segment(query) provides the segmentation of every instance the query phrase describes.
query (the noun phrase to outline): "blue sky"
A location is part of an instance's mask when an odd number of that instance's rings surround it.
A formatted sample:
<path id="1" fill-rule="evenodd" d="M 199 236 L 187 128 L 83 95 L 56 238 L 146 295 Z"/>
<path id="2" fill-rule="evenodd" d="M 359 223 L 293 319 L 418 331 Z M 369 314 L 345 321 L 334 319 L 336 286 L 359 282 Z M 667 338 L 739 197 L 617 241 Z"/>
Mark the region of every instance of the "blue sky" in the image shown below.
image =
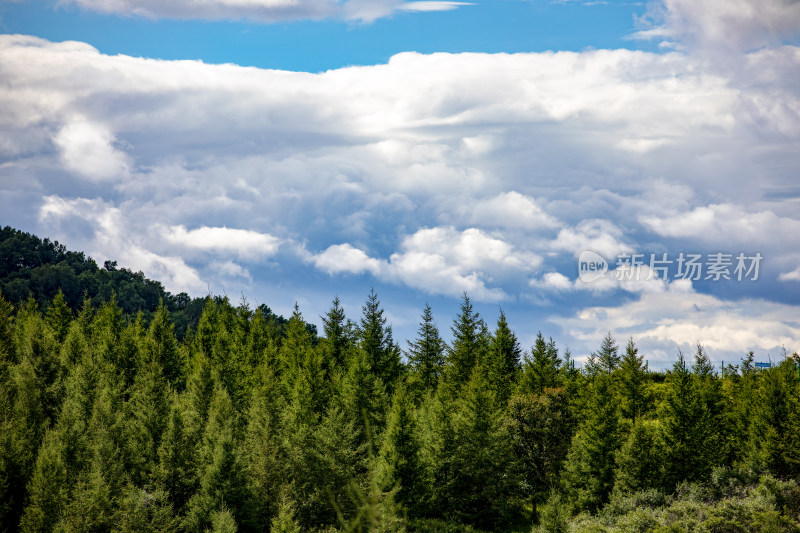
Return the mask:
<path id="1" fill-rule="evenodd" d="M 426 301 L 446 336 L 465 290 L 491 326 L 502 307 L 527 350 L 539 330 L 581 359 L 610 331 L 622 344 L 632 336 L 654 368 L 669 366 L 678 353 L 702 343 L 714 359 L 732 361 L 751 349 L 764 361 L 800 345 L 800 150 L 800 99 L 793 81 L 800 78 L 800 6 L 783 0 L 655 0 L 647 2 L 550 2 L 511 0 L 466 3 L 389 0 L 174 0 L 63 0 L 59 2 L 0 1 L 0 223 L 57 239 L 100 260 L 111 259 L 160 280 L 173 292 L 242 294 L 287 315 L 297 300 L 307 319 L 317 322 L 337 294 L 354 320 L 370 287 L 377 289 L 400 342 L 412 337 Z M 608 274 L 589 284 L 581 277 L 577 259 L 589 248 L 608 261 Z M 696 280 L 678 273 L 679 255 L 697 254 L 704 269 Z M 759 253 L 758 269 L 737 280 L 737 255 L 750 262 Z M 667 272 L 650 271 L 650 254 L 672 261 Z M 715 256 L 725 275 L 717 280 L 708 269 Z"/>
<path id="2" fill-rule="evenodd" d="M 635 18 L 644 15 L 646 5 L 641 2 L 606 2 L 588 5 L 581 2 L 550 2 L 501 0 L 489 2 L 478 2 L 448 11 L 401 12 L 370 22 L 335 19 L 284 21 L 266 24 L 250 19 L 229 20 L 157 19 L 152 17 L 116 16 L 81 9 L 73 5 L 56 6 L 54 2 L 9 2 L 2 4 L 3 32 L 35 35 L 54 41 L 75 40 L 89 43 L 103 53 L 167 59 L 200 59 L 209 63 L 230 63 L 256 67 L 316 72 L 352 65 L 368 65 L 386 62 L 394 54 L 405 51 L 510 53 L 555 50 L 579 51 L 588 48 L 651 48 L 653 43 L 625 38 L 636 30 Z"/>

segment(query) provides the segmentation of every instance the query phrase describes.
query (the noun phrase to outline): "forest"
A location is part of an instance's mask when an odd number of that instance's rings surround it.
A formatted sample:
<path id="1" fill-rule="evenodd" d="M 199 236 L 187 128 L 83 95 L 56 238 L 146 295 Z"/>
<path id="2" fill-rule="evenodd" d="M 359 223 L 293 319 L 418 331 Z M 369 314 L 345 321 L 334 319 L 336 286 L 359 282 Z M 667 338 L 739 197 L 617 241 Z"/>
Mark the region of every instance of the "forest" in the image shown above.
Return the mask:
<path id="1" fill-rule="evenodd" d="M 759 368 L 745 346 L 739 364 L 716 367 L 701 343 L 689 354 L 677 353 L 669 371 L 649 372 L 634 340 L 605 336 L 583 366 L 575 365 L 571 354 L 540 332 L 532 346 L 522 347 L 502 311 L 491 322 L 478 314 L 466 293 L 445 341 L 428 305 L 422 310 L 416 337 L 401 344 L 394 339 L 378 295 L 369 290 L 359 317 L 348 317 L 335 296 L 322 320 L 322 332 L 306 322 L 297 305 L 289 319 L 275 315 L 264 305 L 252 308 L 244 297 L 234 304 L 225 296 L 171 295 L 157 282 L 108 262 L 101 268 L 94 261 L 47 240 L 4 227 L 0 249 L 0 529 L 7 532 L 129 532 L 474 531 L 618 532 L 800 532 L 800 356 L 786 351 L 770 368 Z"/>

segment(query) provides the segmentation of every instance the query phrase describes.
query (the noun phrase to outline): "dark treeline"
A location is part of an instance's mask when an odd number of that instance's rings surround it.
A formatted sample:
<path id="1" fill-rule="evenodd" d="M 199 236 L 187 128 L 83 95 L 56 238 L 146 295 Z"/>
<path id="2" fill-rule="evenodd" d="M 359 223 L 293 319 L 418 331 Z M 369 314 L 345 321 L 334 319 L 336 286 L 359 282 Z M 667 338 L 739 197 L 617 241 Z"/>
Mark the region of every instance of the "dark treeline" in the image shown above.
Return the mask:
<path id="1" fill-rule="evenodd" d="M 141 312 L 145 320 L 149 320 L 161 304 L 167 309 L 177 339 L 182 340 L 188 329 L 196 329 L 205 304 L 205 298 L 192 298 L 186 293 L 172 294 L 165 290 L 160 282 L 146 278 L 142 272 L 134 272 L 125 268 L 118 268 L 116 261 L 106 261 L 101 269 L 94 260 L 81 252 L 68 251 L 64 245 L 7 226 L 0 229 L 0 293 L 13 304 L 18 305 L 32 298 L 44 309 L 60 290 L 68 308 L 78 309 L 87 298 L 94 307 L 98 307 L 114 296 L 118 305 L 125 314 L 134 315 Z M 269 307 L 262 304 L 260 310 L 266 319 L 274 319 L 279 326 L 284 327 L 287 321 L 283 316 L 273 315 Z M 316 336 L 316 326 L 308 324 L 310 331 Z"/>
<path id="2" fill-rule="evenodd" d="M 0 529 L 7 531 L 275 531 L 590 531 L 800 531 L 800 382 L 794 354 L 767 370 L 754 369 L 752 353 L 717 374 L 702 346 L 665 373 L 648 373 L 632 339 L 621 349 L 609 333 L 582 370 L 573 368 L 570 355 L 540 333 L 528 351 L 520 346 L 503 313 L 490 325 L 475 311 L 466 295 L 452 325 L 452 342 L 444 343 L 428 306 L 422 313 L 417 336 L 403 348 L 395 342 L 377 295 L 371 291 L 355 321 L 346 316 L 337 298 L 322 318 L 323 330 L 317 338 L 297 308 L 285 323 L 245 302 L 233 306 L 227 298 L 205 298 L 198 322 L 179 341 L 169 308 L 162 302 L 150 315 L 125 313 L 113 293 L 99 305 L 89 296 L 74 308 L 58 289 L 51 300 L 28 299 L 15 305 L 0 295 Z"/>

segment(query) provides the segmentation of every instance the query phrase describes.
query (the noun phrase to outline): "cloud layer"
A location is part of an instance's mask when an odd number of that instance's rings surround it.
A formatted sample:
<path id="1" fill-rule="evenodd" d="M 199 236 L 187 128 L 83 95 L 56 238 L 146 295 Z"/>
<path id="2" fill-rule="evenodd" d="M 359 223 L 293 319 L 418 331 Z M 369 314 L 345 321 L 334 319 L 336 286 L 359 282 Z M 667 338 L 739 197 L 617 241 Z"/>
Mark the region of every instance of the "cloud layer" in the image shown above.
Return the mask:
<path id="1" fill-rule="evenodd" d="M 266 23 L 304 19 L 317 20 L 329 18 L 365 22 L 370 22 L 400 11 L 423 12 L 452 10 L 470 3 L 462 2 L 438 1 L 368 0 L 200 0 L 174 0 L 166 2 L 155 0 L 64 0 L 61 4 L 72 5 L 89 11 L 156 18 L 219 20 L 228 19 L 245 19 Z"/>
<path id="2" fill-rule="evenodd" d="M 106 55 L 81 42 L 54 43 L 28 36 L 2 35 L 0 41 L 0 184 L 4 221 L 57 238 L 100 259 L 111 258 L 162 280 L 170 290 L 204 293 L 208 286 L 241 287 L 248 293 L 266 291 L 268 286 L 363 286 L 371 280 L 425 295 L 453 298 L 467 290 L 478 302 L 501 303 L 539 321 L 550 318 L 577 351 L 605 327 L 641 336 L 662 352 L 696 335 L 723 352 L 798 343 L 798 236 L 800 98 L 792 81 L 800 70 L 800 48 L 780 44 L 741 55 L 734 69 L 685 51 L 660 54 L 623 50 L 518 54 L 399 54 L 383 65 L 344 68 L 317 74 Z M 576 257 L 586 247 L 604 254 L 693 251 L 761 254 L 766 258 L 759 284 L 686 284 L 664 279 L 638 283 L 611 279 L 586 290 L 577 283 Z M 457 3 L 438 2 L 421 5 L 391 4 L 391 9 L 446 9 Z M 289 9 L 289 3 L 239 3 L 241 9 Z M 97 9 L 131 11 L 133 3 L 94 4 Z M 666 4 L 672 14 L 694 9 L 683 4 Z M 329 4 L 301 4 L 324 10 Z M 335 6 L 355 8 L 355 0 Z M 624 317 L 640 317 L 633 327 Z"/>

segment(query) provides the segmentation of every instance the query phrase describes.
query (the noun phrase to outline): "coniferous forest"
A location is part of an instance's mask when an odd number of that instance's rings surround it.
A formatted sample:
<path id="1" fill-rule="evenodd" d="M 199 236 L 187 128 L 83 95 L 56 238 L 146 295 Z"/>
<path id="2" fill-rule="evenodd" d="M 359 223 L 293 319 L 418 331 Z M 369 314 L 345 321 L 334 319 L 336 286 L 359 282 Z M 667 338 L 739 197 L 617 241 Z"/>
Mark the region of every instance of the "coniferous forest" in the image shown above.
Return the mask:
<path id="1" fill-rule="evenodd" d="M 417 337 L 401 344 L 394 338 L 377 293 L 368 290 L 360 316 L 348 317 L 335 297 L 322 319 L 322 332 L 306 322 L 299 308 L 288 318 L 223 297 L 194 298 L 166 293 L 160 284 L 109 262 L 103 265 L 50 241 L 4 227 L 0 251 L 0 529 L 10 532 L 149 531 L 225 532 L 376 531 L 636 531 L 761 532 L 800 531 L 800 377 L 797 354 L 785 354 L 768 369 L 758 369 L 745 345 L 740 363 L 718 368 L 700 343 L 691 354 L 678 354 L 671 371 L 649 373 L 633 339 L 614 339 L 609 332 L 583 367 L 543 332 L 532 346 L 521 346 L 501 311 L 497 317 L 479 317 L 466 294 L 451 324 L 436 324 L 430 307 L 422 309 Z"/>

